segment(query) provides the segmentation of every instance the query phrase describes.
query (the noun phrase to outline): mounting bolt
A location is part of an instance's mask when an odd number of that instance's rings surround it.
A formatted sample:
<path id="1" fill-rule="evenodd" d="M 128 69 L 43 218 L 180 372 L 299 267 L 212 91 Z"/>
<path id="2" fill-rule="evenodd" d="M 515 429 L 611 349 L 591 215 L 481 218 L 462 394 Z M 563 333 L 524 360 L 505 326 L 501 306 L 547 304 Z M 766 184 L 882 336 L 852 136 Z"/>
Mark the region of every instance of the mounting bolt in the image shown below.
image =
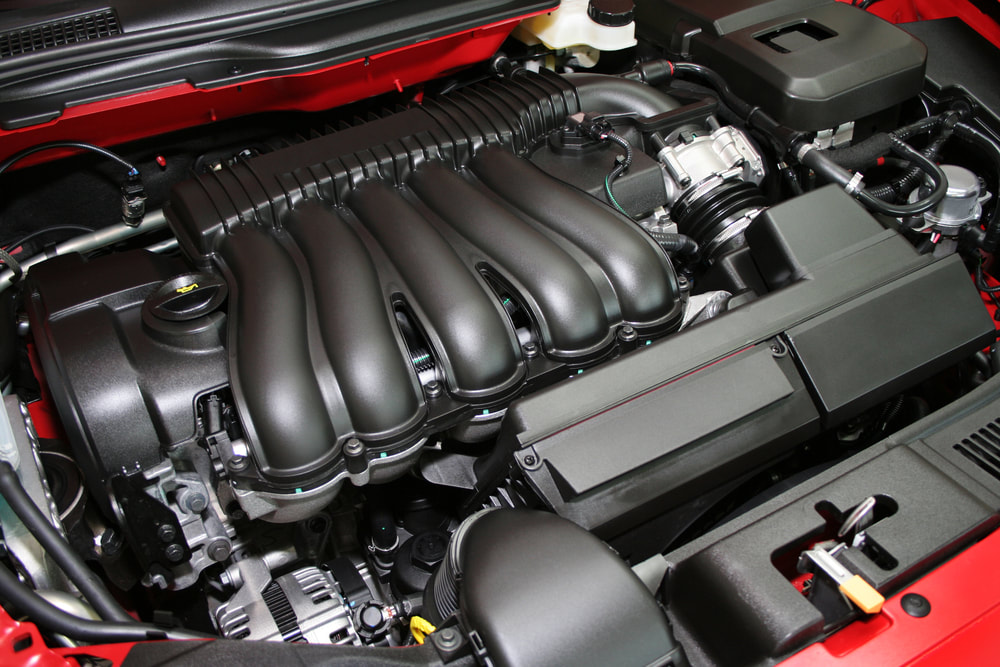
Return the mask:
<path id="1" fill-rule="evenodd" d="M 184 499 L 184 505 L 191 513 L 199 514 L 207 508 L 208 504 L 208 500 L 204 494 L 197 492 L 189 492 Z"/>
<path id="2" fill-rule="evenodd" d="M 170 524 L 161 524 L 157 530 L 157 535 L 162 542 L 168 543 L 173 541 L 176 536 L 176 529 Z"/>
<path id="3" fill-rule="evenodd" d="M 227 559 L 231 553 L 231 545 L 228 540 L 222 538 L 211 541 L 206 550 L 207 554 L 210 559 L 217 562 L 221 562 Z"/>
<path id="4" fill-rule="evenodd" d="M 231 471 L 241 471 L 247 468 L 249 461 L 246 456 L 239 455 L 235 455 L 228 460 L 227 465 Z"/>
<path id="5" fill-rule="evenodd" d="M 241 66 L 237 65 L 232 65 L 228 70 L 228 74 L 231 76 L 236 76 L 242 74 L 243 71 Z"/>
<path id="6" fill-rule="evenodd" d="M 441 382 L 437 380 L 432 380 L 424 385 L 424 391 L 428 398 L 435 398 L 441 396 L 443 392 L 443 387 Z"/>
<path id="7" fill-rule="evenodd" d="M 537 344 L 533 342 L 529 342 L 522 345 L 522 350 L 526 358 L 533 358 L 537 356 L 539 352 L 539 349 Z"/>
<path id="8" fill-rule="evenodd" d="M 622 342 L 631 342 L 636 340 L 638 336 L 637 331 L 630 325 L 626 324 L 619 328 L 617 336 Z"/>
<path id="9" fill-rule="evenodd" d="M 167 546 L 164 552 L 165 556 L 170 562 L 177 563 L 184 559 L 184 550 L 181 545 L 174 543 Z"/>
<path id="10" fill-rule="evenodd" d="M 445 650 L 451 650 L 457 648 L 460 644 L 460 635 L 452 628 L 443 628 L 433 633 L 431 637 L 438 648 Z"/>

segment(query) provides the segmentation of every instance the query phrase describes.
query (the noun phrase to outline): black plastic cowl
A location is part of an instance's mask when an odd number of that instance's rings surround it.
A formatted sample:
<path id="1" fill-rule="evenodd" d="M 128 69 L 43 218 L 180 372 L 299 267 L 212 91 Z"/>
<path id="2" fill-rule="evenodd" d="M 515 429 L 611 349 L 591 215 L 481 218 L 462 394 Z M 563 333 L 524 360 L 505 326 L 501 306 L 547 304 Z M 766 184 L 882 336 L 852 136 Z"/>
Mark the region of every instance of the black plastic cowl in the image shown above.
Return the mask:
<path id="1" fill-rule="evenodd" d="M 447 556 L 426 591 L 424 613 L 432 615 L 455 602 L 469 628 L 479 635 L 494 665 L 639 665 L 662 664 L 687 665 L 686 659 L 674 640 L 664 614 L 642 582 L 607 545 L 572 522 L 552 514 L 522 510 L 490 510 L 472 516 L 455 533 Z"/>

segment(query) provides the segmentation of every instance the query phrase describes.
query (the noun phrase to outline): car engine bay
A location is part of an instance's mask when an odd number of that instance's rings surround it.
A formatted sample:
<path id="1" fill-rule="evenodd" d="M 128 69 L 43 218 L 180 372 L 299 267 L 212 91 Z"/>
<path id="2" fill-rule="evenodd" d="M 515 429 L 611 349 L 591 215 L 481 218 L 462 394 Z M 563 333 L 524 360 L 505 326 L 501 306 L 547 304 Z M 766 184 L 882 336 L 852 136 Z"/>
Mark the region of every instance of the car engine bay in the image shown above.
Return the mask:
<path id="1" fill-rule="evenodd" d="M 80 106 L 155 89 L 182 73 L 204 91 L 234 91 L 264 76 L 283 82 L 330 64 L 315 54 L 273 65 L 257 50 L 244 64 L 219 56 L 234 80 L 220 85 L 201 54 L 180 71 L 176 54 L 121 56 L 115 76 L 42 71 L 44 46 L 26 46 L 31 27 L 61 25 L 62 5 L 7 13 L 0 55 L 26 68 L 0 107 L 0 238 L 0 386 L 1 601 L 12 617 L 32 622 L 62 655 L 100 655 L 95 646 L 155 639 L 216 639 L 218 660 L 299 660 L 306 664 L 772 664 L 832 635 L 994 530 L 1000 505 L 1000 432 L 995 423 L 998 284 L 989 271 L 1000 240 L 1000 107 L 989 75 L 997 50 L 981 43 L 990 63 L 950 51 L 956 39 L 981 39 L 955 19 L 895 26 L 854 5 L 822 0 L 699 3 L 692 0 L 594 0 L 562 3 L 486 2 L 488 15 L 454 16 L 440 34 L 503 28 L 493 55 L 333 106 L 265 106 L 183 128 L 150 119 L 149 133 L 116 143 L 85 136 L 32 139 Z M 406 14 L 376 49 L 435 48 L 439 33 L 405 34 Z M 124 5 L 103 15 L 119 31 L 85 46 L 111 44 L 139 23 Z M 278 52 L 286 29 L 305 45 L 311 32 L 297 21 L 258 38 Z M 172 641 L 144 647 L 183 662 Z M 356 11 L 344 3 L 343 35 Z M 350 66 L 378 68 L 367 55 Z"/>

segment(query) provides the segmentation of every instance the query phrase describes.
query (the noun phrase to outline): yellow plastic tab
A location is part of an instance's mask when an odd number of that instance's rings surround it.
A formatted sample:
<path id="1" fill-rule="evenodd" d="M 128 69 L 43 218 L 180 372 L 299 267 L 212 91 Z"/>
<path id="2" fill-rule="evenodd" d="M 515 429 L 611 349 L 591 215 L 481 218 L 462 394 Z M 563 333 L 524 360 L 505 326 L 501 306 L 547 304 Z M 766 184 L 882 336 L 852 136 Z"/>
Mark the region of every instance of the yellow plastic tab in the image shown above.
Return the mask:
<path id="1" fill-rule="evenodd" d="M 839 590 L 851 601 L 867 614 L 875 614 L 880 612 L 885 601 L 882 595 L 859 575 L 855 575 L 839 586 Z"/>
<path id="2" fill-rule="evenodd" d="M 419 616 L 412 616 L 410 620 L 410 630 L 417 643 L 421 645 L 424 643 L 426 636 L 432 633 L 436 630 L 435 626 L 425 619 Z"/>

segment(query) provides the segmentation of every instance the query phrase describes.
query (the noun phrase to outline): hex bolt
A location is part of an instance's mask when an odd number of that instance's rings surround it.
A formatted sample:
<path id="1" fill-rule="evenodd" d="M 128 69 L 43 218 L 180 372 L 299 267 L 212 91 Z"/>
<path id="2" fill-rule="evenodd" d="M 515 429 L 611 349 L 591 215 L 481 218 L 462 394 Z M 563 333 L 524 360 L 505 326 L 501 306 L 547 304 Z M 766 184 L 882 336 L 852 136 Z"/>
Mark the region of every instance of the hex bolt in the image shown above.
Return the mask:
<path id="1" fill-rule="evenodd" d="M 170 562 L 177 563 L 184 559 L 184 550 L 182 546 L 176 543 L 168 545 L 164 552 L 166 557 Z"/>
<path id="2" fill-rule="evenodd" d="M 172 524 L 161 524 L 157 530 L 157 535 L 159 539 L 165 543 L 170 543 L 176 538 L 176 530 Z"/>
<path id="3" fill-rule="evenodd" d="M 433 633 L 431 636 L 438 648 L 445 650 L 451 650 L 457 648 L 460 643 L 460 636 L 453 628 L 443 628 Z"/>
<path id="4" fill-rule="evenodd" d="M 248 465 L 249 461 L 247 457 L 239 455 L 235 455 L 228 460 L 227 464 L 230 469 L 234 471 L 243 471 Z"/>
<path id="5" fill-rule="evenodd" d="M 630 325 L 625 324 L 618 331 L 618 338 L 624 342 L 631 342 L 636 340 L 638 336 L 637 331 Z"/>
<path id="6" fill-rule="evenodd" d="M 424 386 L 424 391 L 428 398 L 435 398 L 441 396 L 443 392 L 443 387 L 441 382 L 437 380 L 432 380 L 425 385 Z"/>
<path id="7" fill-rule="evenodd" d="M 221 538 L 211 541 L 206 550 L 207 554 L 210 559 L 217 562 L 221 562 L 227 559 L 231 553 L 231 545 L 228 540 Z"/>
<path id="8" fill-rule="evenodd" d="M 205 495 L 197 491 L 193 491 L 186 494 L 184 501 L 185 506 L 191 513 L 199 514 L 207 508 L 208 501 Z"/>
<path id="9" fill-rule="evenodd" d="M 537 344 L 533 342 L 528 342 L 522 346 L 522 350 L 526 358 L 533 358 L 537 356 L 539 352 L 539 349 Z"/>

